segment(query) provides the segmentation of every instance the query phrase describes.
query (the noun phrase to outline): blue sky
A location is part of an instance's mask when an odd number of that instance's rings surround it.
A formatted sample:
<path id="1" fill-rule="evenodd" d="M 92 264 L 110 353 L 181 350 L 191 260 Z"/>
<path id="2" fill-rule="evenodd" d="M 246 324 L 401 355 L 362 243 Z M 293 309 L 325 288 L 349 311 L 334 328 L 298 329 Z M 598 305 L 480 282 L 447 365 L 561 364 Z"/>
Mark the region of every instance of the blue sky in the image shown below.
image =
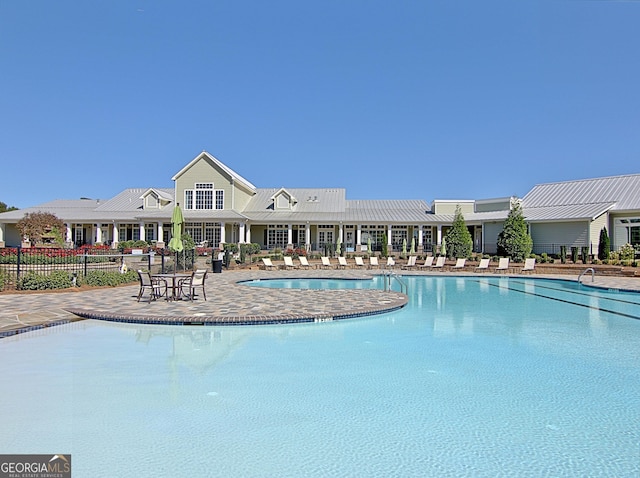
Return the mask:
<path id="1" fill-rule="evenodd" d="M 108 198 L 129 187 L 172 187 L 171 177 L 204 149 L 259 187 L 345 187 L 348 199 L 479 199 L 524 194 L 537 183 L 640 172 L 640 1 L 517 0 L 494 1 L 372 0 L 274 1 L 208 0 L 204 1 L 128 0 L 95 1 L 3 0 L 0 4 L 0 200 L 10 206 L 27 207 L 58 198 Z"/>

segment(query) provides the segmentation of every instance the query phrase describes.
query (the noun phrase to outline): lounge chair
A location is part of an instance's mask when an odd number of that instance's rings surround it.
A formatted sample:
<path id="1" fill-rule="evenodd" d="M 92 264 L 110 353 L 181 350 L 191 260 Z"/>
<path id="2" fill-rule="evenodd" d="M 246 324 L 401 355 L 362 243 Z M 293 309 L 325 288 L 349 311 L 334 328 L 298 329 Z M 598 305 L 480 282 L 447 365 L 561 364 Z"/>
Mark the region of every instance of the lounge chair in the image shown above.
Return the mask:
<path id="1" fill-rule="evenodd" d="M 277 269 L 277 265 L 276 267 L 272 262 L 270 258 L 262 258 L 263 266 L 264 264 L 264 269 L 267 270 L 271 269 L 272 270 Z"/>
<path id="2" fill-rule="evenodd" d="M 371 269 L 380 267 L 379 263 L 378 258 L 377 256 L 371 256 L 369 259 L 369 268 Z"/>
<path id="3" fill-rule="evenodd" d="M 425 260 L 424 264 L 419 265 L 418 267 L 423 268 L 431 268 L 433 264 L 434 258 L 434 256 L 427 256 L 425 259 Z"/>
<path id="4" fill-rule="evenodd" d="M 149 290 L 149 302 L 163 296 L 166 297 L 167 291 L 167 282 L 162 279 L 152 277 L 150 273 L 151 272 L 139 270 L 137 271 L 140 282 L 140 289 L 137 298 L 138 303 L 146 290 Z"/>
<path id="5" fill-rule="evenodd" d="M 407 263 L 407 264 L 402 267 L 402 269 L 410 269 L 415 267 L 416 265 L 417 256 L 409 256 Z"/>
<path id="6" fill-rule="evenodd" d="M 356 256 L 355 259 L 355 265 L 360 268 L 364 268 L 365 266 L 363 259 L 361 256 Z"/>
<path id="7" fill-rule="evenodd" d="M 326 269 L 327 268 L 334 268 L 334 266 L 331 262 L 329 258 L 325 256 L 322 256 L 321 259 L 321 267 Z"/>
<path id="8" fill-rule="evenodd" d="M 488 270 L 489 268 L 490 259 L 488 258 L 483 258 L 482 260 L 481 258 L 479 265 L 475 268 L 475 272 L 483 272 Z"/>
<path id="9" fill-rule="evenodd" d="M 395 266 L 395 260 L 392 258 L 394 257 L 389 256 L 387 259 L 386 267 L 389 268 L 394 268 Z"/>
<path id="10" fill-rule="evenodd" d="M 202 294 L 205 301 L 206 301 L 205 282 L 207 271 L 203 269 L 197 269 L 191 276 L 191 277 L 181 283 L 181 291 L 184 296 L 189 298 L 189 300 L 193 301 L 196 295 L 196 291 L 198 288 L 202 290 Z"/>
<path id="11" fill-rule="evenodd" d="M 299 256 L 298 261 L 299 259 L 300 265 L 300 267 L 307 269 L 311 268 L 310 267 L 310 265 L 308 261 L 306 256 Z"/>
<path id="12" fill-rule="evenodd" d="M 338 256 L 338 266 L 344 269 L 348 267 L 349 267 L 349 265 L 345 257 L 343 256 Z"/>
<path id="13" fill-rule="evenodd" d="M 293 260 L 291 256 L 284 256 L 284 268 L 288 270 L 292 269 L 296 269 L 298 268 L 293 262 Z"/>
<path id="14" fill-rule="evenodd" d="M 444 256 L 440 256 L 436 259 L 436 263 L 432 265 L 432 269 L 443 269 L 445 265 L 446 259 L 446 257 Z"/>
<path id="15" fill-rule="evenodd" d="M 466 261 L 466 258 L 458 258 L 455 265 L 450 267 L 450 270 L 460 269 L 464 269 Z"/>
<path id="16" fill-rule="evenodd" d="M 535 258 L 526 258 L 525 260 L 525 264 L 521 271 L 522 273 L 529 272 L 533 272 L 535 268 Z"/>
<path id="17" fill-rule="evenodd" d="M 509 258 L 501 258 L 500 257 L 498 266 L 495 268 L 494 272 L 504 271 L 508 271 L 509 267 Z"/>

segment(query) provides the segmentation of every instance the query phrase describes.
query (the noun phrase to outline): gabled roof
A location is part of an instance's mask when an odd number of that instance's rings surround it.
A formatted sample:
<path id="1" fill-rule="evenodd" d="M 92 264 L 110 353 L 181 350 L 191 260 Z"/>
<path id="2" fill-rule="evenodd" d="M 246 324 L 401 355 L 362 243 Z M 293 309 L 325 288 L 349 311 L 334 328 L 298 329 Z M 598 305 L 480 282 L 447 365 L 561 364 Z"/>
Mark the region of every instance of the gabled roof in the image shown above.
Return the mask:
<path id="1" fill-rule="evenodd" d="M 221 162 L 207 151 L 204 151 L 198 155 L 177 173 L 172 178 L 173 182 L 176 180 L 197 162 L 203 158 L 205 158 L 214 164 L 232 178 L 235 183 L 238 183 L 251 192 L 255 192 L 256 188 L 254 185 Z"/>
<path id="2" fill-rule="evenodd" d="M 584 204 L 615 203 L 611 210 L 640 210 L 640 174 L 608 177 L 541 184 L 535 186 L 523 199 L 523 208 L 530 208 L 571 205 Z"/>
<path id="3" fill-rule="evenodd" d="M 163 200 L 168 202 L 172 202 L 174 200 L 173 195 L 173 193 L 166 192 L 169 190 L 165 190 L 154 188 L 149 188 L 141 195 L 141 199 L 143 199 L 150 194 L 156 193 L 157 197 Z"/>
<path id="4" fill-rule="evenodd" d="M 164 197 L 169 197 L 172 202 L 174 190 L 166 188 L 129 188 L 121 192 L 112 198 L 102 203 L 96 208 L 96 212 L 100 213 L 109 212 L 141 212 L 143 209 L 144 200 L 143 199 L 144 193 L 152 189 L 157 192 L 162 193 Z M 100 216 L 104 217 L 104 213 Z"/>

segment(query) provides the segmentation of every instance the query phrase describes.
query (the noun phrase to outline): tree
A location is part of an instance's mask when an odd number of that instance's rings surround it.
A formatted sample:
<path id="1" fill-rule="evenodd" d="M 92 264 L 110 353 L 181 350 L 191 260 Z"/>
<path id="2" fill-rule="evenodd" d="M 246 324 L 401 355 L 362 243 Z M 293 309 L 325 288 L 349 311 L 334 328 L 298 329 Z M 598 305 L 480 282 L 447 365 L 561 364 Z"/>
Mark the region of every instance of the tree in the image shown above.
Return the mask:
<path id="1" fill-rule="evenodd" d="M 606 227 L 603 227 L 600 232 L 599 242 L 598 249 L 598 258 L 601 260 L 605 260 L 609 259 L 610 255 L 610 239 Z"/>
<path id="2" fill-rule="evenodd" d="M 53 233 L 55 236 L 65 229 L 64 222 L 52 213 L 44 212 L 38 211 L 40 212 L 27 213 L 17 222 L 16 227 L 22 236 L 27 238 L 34 244 L 42 242 L 43 235 Z"/>
<path id="3" fill-rule="evenodd" d="M 2 202 L 0 202 L 0 213 L 9 211 L 18 210 L 18 208 L 14 207 L 8 207 L 6 203 Z"/>
<path id="4" fill-rule="evenodd" d="M 497 244 L 498 250 L 515 262 L 522 262 L 530 255 L 533 245 L 533 240 L 528 232 L 526 223 L 523 215 L 520 203 L 515 203 L 504 223 L 503 230 L 498 236 Z"/>
<path id="5" fill-rule="evenodd" d="M 448 257 L 451 259 L 456 258 L 466 258 L 470 257 L 473 249 L 473 240 L 465 222 L 460 206 L 458 205 L 455 211 L 455 215 L 452 227 L 450 228 L 445 236 L 446 240 Z"/>

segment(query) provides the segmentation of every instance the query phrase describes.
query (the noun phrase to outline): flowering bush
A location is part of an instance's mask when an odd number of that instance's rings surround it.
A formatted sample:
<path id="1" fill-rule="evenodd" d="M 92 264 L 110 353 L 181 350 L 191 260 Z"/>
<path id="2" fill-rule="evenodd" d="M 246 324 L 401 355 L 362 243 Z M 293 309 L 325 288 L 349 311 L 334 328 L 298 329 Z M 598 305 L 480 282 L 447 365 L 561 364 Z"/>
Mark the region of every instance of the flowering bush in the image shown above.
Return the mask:
<path id="1" fill-rule="evenodd" d="M 620 260 L 633 260 L 635 256 L 635 251 L 634 247 L 630 244 L 626 243 L 618 250 L 619 254 Z"/>

